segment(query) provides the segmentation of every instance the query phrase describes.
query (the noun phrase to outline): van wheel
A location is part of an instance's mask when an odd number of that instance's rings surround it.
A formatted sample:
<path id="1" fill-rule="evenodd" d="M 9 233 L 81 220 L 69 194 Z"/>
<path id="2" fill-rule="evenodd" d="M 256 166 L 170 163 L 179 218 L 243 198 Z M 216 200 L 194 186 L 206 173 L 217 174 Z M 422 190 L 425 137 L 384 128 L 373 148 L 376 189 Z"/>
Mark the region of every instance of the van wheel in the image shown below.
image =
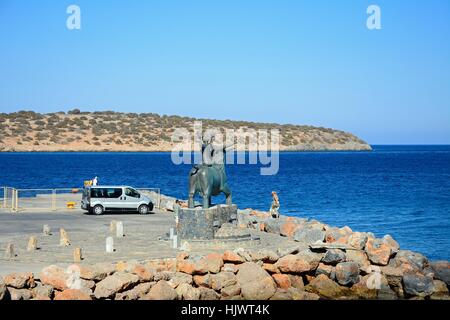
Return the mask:
<path id="1" fill-rule="evenodd" d="M 144 205 L 140 205 L 138 209 L 139 213 L 142 214 L 148 214 L 149 210 L 149 207 L 147 205 L 143 204 Z"/>
<path id="2" fill-rule="evenodd" d="M 104 211 L 104 208 L 100 205 L 95 205 L 92 211 L 94 213 L 92 214 L 98 215 L 102 215 Z"/>

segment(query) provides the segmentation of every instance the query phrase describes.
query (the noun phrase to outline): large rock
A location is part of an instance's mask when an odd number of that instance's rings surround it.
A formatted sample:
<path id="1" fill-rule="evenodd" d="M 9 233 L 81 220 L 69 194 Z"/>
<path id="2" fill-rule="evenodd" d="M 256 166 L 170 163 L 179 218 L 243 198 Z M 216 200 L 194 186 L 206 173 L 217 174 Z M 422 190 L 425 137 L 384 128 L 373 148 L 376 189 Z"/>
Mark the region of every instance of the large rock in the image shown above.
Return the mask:
<path id="1" fill-rule="evenodd" d="M 292 285 L 290 277 L 289 276 L 291 275 L 283 274 L 273 274 L 272 276 L 274 280 L 277 285 L 277 287 L 283 289 L 287 289 L 291 287 Z"/>
<path id="2" fill-rule="evenodd" d="M 428 296 L 432 294 L 434 290 L 434 285 L 432 276 L 425 276 L 418 273 L 408 272 L 403 275 L 403 283 L 405 292 L 410 295 L 415 296 L 424 297 Z"/>
<path id="3" fill-rule="evenodd" d="M 254 262 L 258 261 L 262 261 L 268 263 L 272 263 L 276 262 L 279 258 L 278 254 L 271 250 L 265 249 L 259 249 L 261 250 L 254 251 L 250 251 L 250 253 L 249 253 L 251 257 Z"/>
<path id="4" fill-rule="evenodd" d="M 55 265 L 50 265 L 42 270 L 39 275 L 40 280 L 42 284 L 46 284 L 51 286 L 58 290 L 62 291 L 68 288 L 70 282 L 69 275 L 64 269 Z"/>
<path id="5" fill-rule="evenodd" d="M 241 288 L 240 287 L 237 283 L 233 285 L 230 285 L 221 289 L 221 293 L 222 297 L 230 297 L 239 296 L 241 292 Z"/>
<path id="6" fill-rule="evenodd" d="M 291 220 L 287 220 L 287 221 L 280 225 L 280 233 L 282 236 L 291 237 L 295 234 L 295 233 L 301 226 L 300 224 L 295 221 Z"/>
<path id="7" fill-rule="evenodd" d="M 204 265 L 204 267 L 208 272 L 212 273 L 216 273 L 220 272 L 221 269 L 224 264 L 224 262 L 222 258 L 222 255 L 217 253 L 210 253 L 204 257 L 200 260 L 200 264 Z"/>
<path id="8" fill-rule="evenodd" d="M 323 263 L 319 263 L 319 264 L 315 272 L 316 277 L 321 274 L 323 274 L 332 279 L 333 278 L 335 277 L 335 267 L 331 266 L 332 265 L 327 265 Z"/>
<path id="9" fill-rule="evenodd" d="M 325 255 L 322 259 L 322 262 L 326 264 L 336 265 L 336 264 L 340 262 L 345 261 L 346 257 L 346 255 L 342 250 L 336 249 L 328 249 Z"/>
<path id="10" fill-rule="evenodd" d="M 367 233 L 355 232 L 349 236 L 347 243 L 351 246 L 357 249 L 362 250 L 365 248 L 366 243 L 368 239 Z"/>
<path id="11" fill-rule="evenodd" d="M 37 283 L 37 286 L 36 286 L 31 290 L 33 298 L 33 299 L 38 300 L 51 300 L 52 296 L 53 298 L 54 291 L 53 287 L 49 285 L 42 285 L 41 283 Z"/>
<path id="12" fill-rule="evenodd" d="M 136 264 L 132 269 L 132 271 L 131 272 L 136 275 L 140 278 L 141 282 L 144 282 L 153 281 L 157 273 L 155 269 L 150 268 L 147 266 L 140 264 Z"/>
<path id="13" fill-rule="evenodd" d="M 346 261 L 356 262 L 359 266 L 360 270 L 361 269 L 367 268 L 370 264 L 370 262 L 368 258 L 366 253 L 364 251 L 354 250 L 347 250 L 346 253 Z"/>
<path id="14" fill-rule="evenodd" d="M 139 282 L 139 277 L 133 274 L 121 272 L 117 272 L 112 275 L 107 277 L 103 280 L 97 283 L 95 289 L 94 294 L 97 299 L 108 298 L 113 297 L 116 293 L 124 291 L 132 287 Z"/>
<path id="15" fill-rule="evenodd" d="M 313 270 L 317 268 L 320 262 L 324 256 L 324 253 L 320 253 L 314 252 L 308 249 L 304 250 L 301 250 L 295 255 L 300 258 L 309 263 L 311 270 Z"/>
<path id="16" fill-rule="evenodd" d="M 341 286 L 323 274 L 322 274 L 311 280 L 309 284 L 305 288 L 306 291 L 315 293 L 325 298 L 330 299 L 336 299 L 343 296 L 346 296 L 349 292 L 348 288 Z"/>
<path id="17" fill-rule="evenodd" d="M 336 275 L 336 280 L 337 280 L 339 284 L 346 286 L 350 286 L 358 282 L 359 280 L 359 267 L 357 263 L 353 262 L 342 262 L 338 264 L 337 264 L 335 269 Z"/>
<path id="18" fill-rule="evenodd" d="M 146 296 L 145 299 L 150 300 L 173 300 L 177 299 L 177 292 L 164 280 L 160 280 L 159 282 L 154 285 Z"/>
<path id="19" fill-rule="evenodd" d="M 211 275 L 211 288 L 217 291 L 219 291 L 226 287 L 233 285 L 237 283 L 237 279 L 235 274 L 231 272 L 222 272 L 220 273 Z"/>
<path id="20" fill-rule="evenodd" d="M 407 250 L 399 250 L 395 257 L 390 261 L 389 265 L 393 267 L 400 267 L 403 272 L 422 272 L 424 268 L 428 266 L 428 259 L 423 255 L 419 253 Z"/>
<path id="21" fill-rule="evenodd" d="M 115 300 L 136 300 L 144 298 L 145 296 L 150 290 L 155 283 L 156 282 L 148 282 L 144 283 L 140 283 L 130 290 L 124 291 L 120 293 L 116 293 Z"/>
<path id="22" fill-rule="evenodd" d="M 6 294 L 7 289 L 3 279 L 0 275 L 0 300 L 3 300 Z"/>
<path id="23" fill-rule="evenodd" d="M 323 242 L 325 238 L 325 231 L 317 229 L 303 228 L 299 228 L 301 229 L 296 230 L 293 236 L 294 240 L 300 242 L 306 243 L 309 244 L 319 242 Z"/>
<path id="24" fill-rule="evenodd" d="M 275 267 L 279 270 L 284 273 L 302 273 L 311 271 L 314 268 L 306 260 L 301 258 L 296 255 L 289 254 L 279 259 L 275 265 Z"/>
<path id="25" fill-rule="evenodd" d="M 215 290 L 208 288 L 204 287 L 200 287 L 198 288 L 200 291 L 200 300 L 219 300 L 220 296 Z"/>
<path id="26" fill-rule="evenodd" d="M 265 231 L 270 233 L 279 234 L 280 234 L 282 224 L 285 223 L 285 217 L 282 217 L 278 218 L 268 218 L 265 222 Z"/>
<path id="27" fill-rule="evenodd" d="M 15 273 L 9 274 L 4 277 L 4 281 L 7 286 L 16 288 L 17 289 L 27 288 L 31 288 L 35 285 L 33 273 L 29 272 L 19 272 Z"/>
<path id="28" fill-rule="evenodd" d="M 201 292 L 199 288 L 195 288 L 190 285 L 191 284 L 185 283 L 181 283 L 176 289 L 177 296 L 179 300 L 199 300 Z"/>
<path id="29" fill-rule="evenodd" d="M 386 235 L 382 238 L 382 242 L 391 248 L 391 252 L 393 253 L 397 253 L 399 251 L 400 247 L 397 241 L 395 241 L 390 235 Z"/>
<path id="30" fill-rule="evenodd" d="M 430 264 L 433 271 L 435 275 L 435 278 L 440 280 L 446 283 L 447 286 L 450 286 L 450 262 L 448 261 L 440 261 L 436 262 L 433 262 Z"/>
<path id="31" fill-rule="evenodd" d="M 241 288 L 241 292 L 243 297 L 248 300 L 266 300 L 270 298 L 276 291 L 276 285 L 273 279 L 263 268 L 252 262 L 247 262 L 241 265 L 237 274 L 237 281 Z"/>
<path id="32" fill-rule="evenodd" d="M 91 296 L 84 291 L 83 290 L 73 289 L 67 289 L 61 292 L 56 292 L 55 295 L 54 300 L 92 300 Z"/>
<path id="33" fill-rule="evenodd" d="M 177 288 L 179 285 L 184 283 L 191 284 L 193 283 L 193 278 L 191 275 L 184 273 L 180 272 L 176 272 L 171 278 L 168 282 L 171 287 L 173 288 Z"/>
<path id="34" fill-rule="evenodd" d="M 376 299 L 377 297 L 377 290 L 376 288 L 369 285 L 368 287 L 368 284 L 370 280 L 369 280 L 372 275 L 366 275 L 362 277 L 361 277 L 359 282 L 356 283 L 352 286 L 350 290 L 352 296 L 356 296 L 359 299 Z"/>
<path id="35" fill-rule="evenodd" d="M 403 287 L 402 283 L 403 275 L 403 271 L 399 268 L 395 268 L 388 266 L 382 266 L 384 267 L 380 267 L 381 272 L 386 278 L 389 286 L 393 288 L 399 296 L 403 296 Z"/>
<path id="36" fill-rule="evenodd" d="M 8 287 L 9 298 L 12 300 L 29 300 L 32 298 L 32 294 L 30 290 L 28 289 L 17 289 L 12 287 Z"/>
<path id="37" fill-rule="evenodd" d="M 224 262 L 237 263 L 242 263 L 246 261 L 242 256 L 235 252 L 227 250 L 228 251 L 225 251 L 222 257 L 222 258 Z"/>
<path id="38" fill-rule="evenodd" d="M 196 274 L 204 274 L 208 273 L 208 266 L 203 262 L 201 257 L 197 256 L 195 256 L 188 259 L 182 260 L 177 262 L 176 268 L 178 272 L 181 272 L 193 275 Z"/>
<path id="39" fill-rule="evenodd" d="M 391 248 L 388 244 L 384 243 L 382 239 L 377 239 L 369 238 L 366 243 L 365 250 L 371 262 L 378 265 L 387 265 L 391 256 L 392 252 Z"/>
<path id="40" fill-rule="evenodd" d="M 116 265 L 109 263 L 96 263 L 98 264 L 88 265 L 83 265 L 85 264 L 78 265 L 80 272 L 80 278 L 86 279 L 87 280 L 100 281 L 115 272 Z"/>
<path id="41" fill-rule="evenodd" d="M 433 282 L 433 286 L 434 288 L 433 293 L 430 298 L 434 300 L 450 300 L 449 291 L 445 282 L 438 280 L 434 280 Z"/>

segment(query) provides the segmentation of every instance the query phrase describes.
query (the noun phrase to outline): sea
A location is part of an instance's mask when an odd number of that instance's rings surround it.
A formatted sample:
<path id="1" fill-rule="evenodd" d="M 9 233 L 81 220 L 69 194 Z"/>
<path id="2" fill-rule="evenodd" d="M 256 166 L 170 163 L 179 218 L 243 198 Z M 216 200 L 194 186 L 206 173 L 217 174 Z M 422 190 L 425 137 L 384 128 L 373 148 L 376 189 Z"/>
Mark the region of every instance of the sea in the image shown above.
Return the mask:
<path id="1" fill-rule="evenodd" d="M 282 214 L 313 219 L 338 227 L 348 226 L 355 231 L 369 231 L 380 237 L 388 233 L 398 241 L 402 249 L 420 252 L 432 260 L 450 260 L 450 145 L 374 145 L 372 152 L 280 152 L 279 157 L 279 169 L 276 175 L 261 175 L 261 168 L 267 165 L 249 163 L 249 153 L 244 164 L 226 164 L 226 170 L 234 201 L 240 209 L 249 208 L 268 211 L 272 203 L 271 192 L 276 191 L 279 196 Z M 189 172 L 192 164 L 174 164 L 170 153 L 129 153 L 109 152 L 89 153 L 67 152 L 39 153 L 0 153 L 0 186 L 8 186 L 16 188 L 69 188 L 82 187 L 84 181 L 97 176 L 101 185 L 128 185 L 136 187 L 160 188 L 161 193 L 183 199 L 187 198 Z M 224 202 L 224 196 L 214 198 L 215 203 Z"/>

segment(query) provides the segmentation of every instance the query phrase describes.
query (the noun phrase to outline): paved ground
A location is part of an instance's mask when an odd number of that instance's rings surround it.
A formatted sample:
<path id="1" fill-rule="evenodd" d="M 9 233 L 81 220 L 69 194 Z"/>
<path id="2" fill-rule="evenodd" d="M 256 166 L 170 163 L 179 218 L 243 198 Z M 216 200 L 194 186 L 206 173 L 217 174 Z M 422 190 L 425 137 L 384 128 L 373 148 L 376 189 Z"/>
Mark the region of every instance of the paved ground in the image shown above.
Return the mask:
<path id="1" fill-rule="evenodd" d="M 175 257 L 179 250 L 171 249 L 171 243 L 164 239 L 170 228 L 175 226 L 174 214 L 170 212 L 157 211 L 153 214 L 143 215 L 132 213 L 115 213 L 98 216 L 84 214 L 84 211 L 77 210 L 50 212 L 27 212 L 14 213 L 0 210 L 0 275 L 18 271 L 24 271 L 39 272 L 42 268 L 51 264 L 68 265 L 73 262 L 73 252 L 76 247 L 82 248 L 84 258 L 83 262 L 92 263 L 108 261 L 112 262 L 135 259 L 141 261 L 157 258 Z M 252 230 L 248 232 L 261 239 L 257 241 L 230 243 L 191 243 L 190 247 L 193 253 L 203 253 L 241 247 L 266 248 L 278 249 L 278 247 L 298 245 L 290 240 L 276 235 Z M 123 221 L 125 237 L 121 238 L 114 237 L 115 252 L 107 254 L 105 250 L 106 238 L 111 235 L 109 231 L 109 225 L 112 220 Z M 68 233 L 71 243 L 67 248 L 59 246 L 59 228 L 64 228 Z M 4 249 L 10 241 L 14 244 L 17 256 L 11 260 L 4 259 Z M 38 237 L 38 250 L 31 252 L 26 251 L 28 239 L 33 235 Z M 45 237 L 42 232 L 44 223 L 50 225 L 53 234 Z"/>
<path id="2" fill-rule="evenodd" d="M 39 270 L 44 266 L 55 263 L 71 263 L 73 258 L 73 251 L 75 247 L 81 247 L 85 258 L 84 262 L 118 261 L 128 259 L 137 259 L 163 257 L 170 257 L 176 255 L 176 250 L 171 249 L 168 241 L 159 241 L 158 237 L 164 236 L 174 224 L 173 213 L 163 212 L 158 211 L 153 214 L 143 215 L 133 213 L 117 214 L 107 214 L 100 216 L 86 215 L 82 210 L 72 210 L 70 211 L 46 212 L 28 212 L 14 213 L 0 211 L 0 247 L 2 251 L 0 255 L 0 274 L 6 273 L 18 270 L 25 270 L 32 271 Z M 105 251 L 106 237 L 110 236 L 109 225 L 112 220 L 123 221 L 125 237 L 119 239 L 114 237 L 115 253 L 107 255 Z M 69 247 L 59 247 L 59 228 L 65 228 L 72 243 Z M 12 260 L 5 260 L 4 255 L 4 249 L 10 241 L 14 244 L 17 257 Z M 33 235 L 38 236 L 38 250 L 33 252 L 26 252 L 28 238 Z M 52 236 L 43 236 L 42 231 L 44 223 L 50 225 L 52 232 Z"/>

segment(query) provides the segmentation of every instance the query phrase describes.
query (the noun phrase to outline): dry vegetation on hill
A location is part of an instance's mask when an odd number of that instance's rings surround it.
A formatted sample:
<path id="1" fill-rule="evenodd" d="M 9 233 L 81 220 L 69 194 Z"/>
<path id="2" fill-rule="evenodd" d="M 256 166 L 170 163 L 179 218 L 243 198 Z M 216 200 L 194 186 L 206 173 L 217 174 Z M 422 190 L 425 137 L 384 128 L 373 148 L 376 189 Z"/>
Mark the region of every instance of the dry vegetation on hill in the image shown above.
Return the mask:
<path id="1" fill-rule="evenodd" d="M 97 112 L 83 112 L 75 109 L 67 113 L 63 112 L 44 114 L 27 111 L 21 111 L 13 113 L 0 113 L 0 151 L 171 151 L 173 144 L 170 136 L 176 128 L 185 128 L 192 133 L 194 120 L 202 120 L 203 130 L 210 128 L 217 128 L 221 130 L 230 129 L 256 130 L 261 129 L 279 129 L 281 137 L 281 150 L 370 150 L 370 146 L 352 134 L 341 131 L 319 127 L 294 125 L 288 124 L 284 125 L 269 123 L 259 123 L 239 121 L 198 119 L 188 117 L 160 115 L 153 113 L 121 113 L 109 111 Z"/>

